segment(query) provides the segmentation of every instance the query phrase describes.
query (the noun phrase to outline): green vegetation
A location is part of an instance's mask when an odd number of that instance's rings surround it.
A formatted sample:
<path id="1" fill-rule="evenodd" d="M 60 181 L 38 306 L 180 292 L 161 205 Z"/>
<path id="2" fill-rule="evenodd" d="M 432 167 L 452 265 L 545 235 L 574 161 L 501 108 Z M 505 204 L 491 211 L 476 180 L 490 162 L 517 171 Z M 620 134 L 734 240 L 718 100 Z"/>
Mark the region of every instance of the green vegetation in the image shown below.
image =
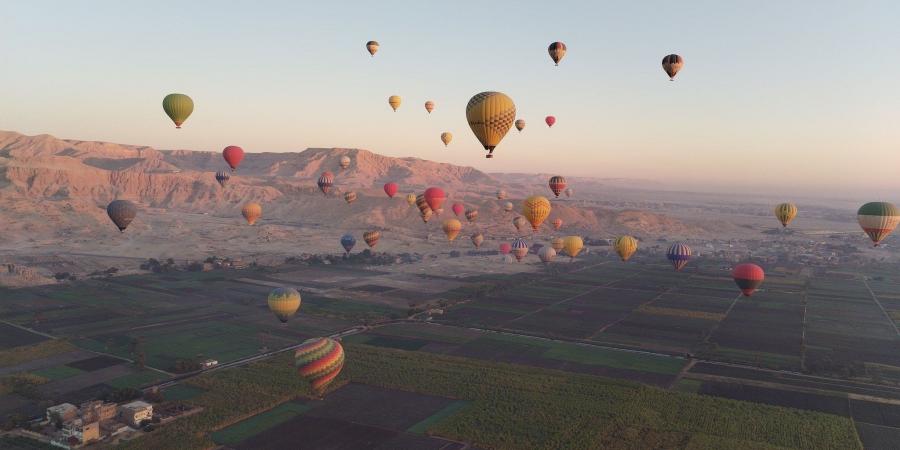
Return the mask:
<path id="1" fill-rule="evenodd" d="M 0 367 L 6 367 L 18 365 L 27 362 L 75 350 L 73 346 L 65 340 L 53 339 L 30 345 L 16 347 L 0 351 Z"/>
<path id="2" fill-rule="evenodd" d="M 12 393 L 18 394 L 28 398 L 36 398 L 35 388 L 39 385 L 47 383 L 49 379 L 36 375 L 28 373 L 17 373 L 19 374 L 8 375 L 0 378 L 0 395 Z"/>
<path id="3" fill-rule="evenodd" d="M 698 393 L 703 381 L 691 379 L 678 379 L 677 383 L 673 387 L 674 390 L 679 392 L 694 393 Z"/>
<path id="4" fill-rule="evenodd" d="M 725 314 L 709 312 L 680 309 L 654 306 L 648 305 L 643 305 L 636 310 L 649 314 L 670 316 L 673 317 L 680 317 L 711 320 L 714 321 L 720 321 L 725 318 Z"/>
<path id="5" fill-rule="evenodd" d="M 163 390 L 163 396 L 166 401 L 182 401 L 192 399 L 206 391 L 195 386 L 181 383 Z"/>
<path id="6" fill-rule="evenodd" d="M 14 436 L 6 435 L 4 436 L 0 436 L 0 450 L 52 450 L 58 448 L 35 440 L 20 436 Z"/>
<path id="7" fill-rule="evenodd" d="M 145 385 L 151 384 L 162 379 L 169 378 L 164 374 L 151 370 L 142 370 L 142 371 L 116 378 L 105 383 L 117 389 L 128 388 L 139 388 Z"/>
<path id="8" fill-rule="evenodd" d="M 435 424 L 455 414 L 464 408 L 471 402 L 460 400 L 452 403 L 443 409 L 422 421 L 414 425 L 407 430 L 408 432 L 416 434 L 423 434 Z"/>
<path id="9" fill-rule="evenodd" d="M 55 380 L 68 378 L 85 372 L 79 369 L 63 365 L 52 367 L 46 369 L 36 370 L 30 373 L 51 380 Z"/>
<path id="10" fill-rule="evenodd" d="M 291 419 L 298 415 L 303 413 L 310 409 L 309 405 L 292 402 L 286 402 L 268 411 L 257 415 L 221 430 L 212 433 L 212 439 L 217 443 L 223 445 L 235 445 L 253 436 Z"/>

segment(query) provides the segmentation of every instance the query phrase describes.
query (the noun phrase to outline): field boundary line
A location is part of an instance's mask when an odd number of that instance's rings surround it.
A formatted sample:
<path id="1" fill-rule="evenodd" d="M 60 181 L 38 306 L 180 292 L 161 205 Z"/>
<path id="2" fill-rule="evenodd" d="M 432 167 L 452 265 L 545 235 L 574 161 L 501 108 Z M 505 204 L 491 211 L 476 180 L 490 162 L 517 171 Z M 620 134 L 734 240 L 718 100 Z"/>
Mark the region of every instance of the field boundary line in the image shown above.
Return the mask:
<path id="1" fill-rule="evenodd" d="M 21 330 L 35 334 L 54 340 L 57 340 L 61 338 L 42 332 L 23 326 L 3 320 L 0 320 L 0 323 L 17 328 Z"/>
<path id="2" fill-rule="evenodd" d="M 880 302 L 868 283 L 864 276 L 862 280 L 870 294 L 873 300 L 879 308 L 884 316 L 889 322 L 894 329 L 897 335 L 900 336 L 900 329 L 897 325 L 895 321 L 892 319 L 887 311 Z"/>

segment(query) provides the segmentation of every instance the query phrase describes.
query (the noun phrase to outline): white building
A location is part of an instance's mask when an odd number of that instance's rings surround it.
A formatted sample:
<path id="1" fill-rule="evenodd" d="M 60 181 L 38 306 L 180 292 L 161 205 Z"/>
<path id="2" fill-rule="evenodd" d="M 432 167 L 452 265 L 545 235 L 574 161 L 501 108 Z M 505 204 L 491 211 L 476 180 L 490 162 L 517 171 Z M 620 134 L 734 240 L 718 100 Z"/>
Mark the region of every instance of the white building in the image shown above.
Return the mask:
<path id="1" fill-rule="evenodd" d="M 119 416 L 121 420 L 133 426 L 138 427 L 142 421 L 152 419 L 153 411 L 152 405 L 143 401 L 134 401 L 129 403 L 119 406 Z"/>

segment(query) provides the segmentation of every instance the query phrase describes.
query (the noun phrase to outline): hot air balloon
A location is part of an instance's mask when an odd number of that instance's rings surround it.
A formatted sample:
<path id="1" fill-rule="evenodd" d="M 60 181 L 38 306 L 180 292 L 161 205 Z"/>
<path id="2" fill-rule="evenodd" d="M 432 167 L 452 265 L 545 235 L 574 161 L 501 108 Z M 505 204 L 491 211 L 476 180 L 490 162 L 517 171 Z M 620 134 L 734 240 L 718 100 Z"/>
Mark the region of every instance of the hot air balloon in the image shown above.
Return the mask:
<path id="1" fill-rule="evenodd" d="M 894 230 L 900 220 L 900 211 L 893 204 L 886 202 L 871 202 L 863 205 L 858 211 L 858 221 L 861 227 L 867 234 L 876 246 Z"/>
<path id="2" fill-rule="evenodd" d="M 511 244 L 507 242 L 504 242 L 499 244 L 499 250 L 501 254 L 506 255 L 510 253 L 512 248 Z"/>
<path id="3" fill-rule="evenodd" d="M 563 239 L 563 248 L 565 252 L 569 257 L 574 259 L 580 252 L 583 248 L 584 243 L 581 237 L 572 235 L 574 236 L 568 236 Z"/>
<path id="4" fill-rule="evenodd" d="M 350 234 L 345 234 L 340 238 L 340 242 L 342 246 L 345 250 L 348 255 L 356 243 L 355 237 Z"/>
<path id="5" fill-rule="evenodd" d="M 662 66 L 667 75 L 670 77 L 671 82 L 679 71 L 680 71 L 684 64 L 683 58 L 676 54 L 672 54 L 665 56 L 662 60 Z"/>
<path id="6" fill-rule="evenodd" d="M 357 198 L 357 194 L 353 191 L 349 191 L 344 194 L 344 199 L 348 204 L 352 204 Z"/>
<path id="7" fill-rule="evenodd" d="M 126 229 L 136 216 L 138 209 L 135 204 L 127 200 L 115 200 L 107 205 L 107 213 L 109 217 L 122 233 Z"/>
<path id="8" fill-rule="evenodd" d="M 465 208 L 463 204 L 458 202 L 457 202 L 452 205 L 452 210 L 457 217 L 461 216 L 465 213 Z"/>
<path id="9" fill-rule="evenodd" d="M 465 216 L 469 223 L 474 223 L 476 220 L 478 216 L 478 210 L 473 208 L 469 209 L 465 211 Z"/>
<path id="10" fill-rule="evenodd" d="M 516 257 L 517 261 L 521 261 L 528 253 L 528 246 L 525 240 L 521 238 L 516 238 L 513 242 L 511 247 L 513 255 Z"/>
<path id="11" fill-rule="evenodd" d="M 377 52 L 379 48 L 379 44 L 377 41 L 371 40 L 366 43 L 366 48 L 372 57 L 374 57 L 375 53 Z"/>
<path id="12" fill-rule="evenodd" d="M 396 194 L 398 192 L 398 188 L 399 188 L 398 184 L 393 182 L 390 182 L 385 184 L 383 188 L 385 193 L 390 197 L 388 198 L 393 198 Z M 413 197 L 413 203 L 414 201 L 414 195 Z"/>
<path id="13" fill-rule="evenodd" d="M 566 53 L 567 48 L 565 44 L 561 42 L 552 42 L 548 48 L 548 53 L 557 67 L 559 63 L 562 60 Z"/>
<path id="14" fill-rule="evenodd" d="M 333 173 L 329 171 L 324 171 L 321 175 L 318 180 L 317 184 L 319 188 L 323 193 L 323 195 L 327 195 L 334 182 L 334 177 Z"/>
<path id="15" fill-rule="evenodd" d="M 286 323 L 291 317 L 293 317 L 301 305 L 301 295 L 296 289 L 284 287 L 279 287 L 271 291 L 268 296 L 268 304 L 269 308 L 282 323 Z"/>
<path id="16" fill-rule="evenodd" d="M 452 141 L 453 137 L 452 133 L 448 132 L 443 132 L 440 136 L 441 140 L 445 145 L 446 148 L 451 141 Z"/>
<path id="17" fill-rule="evenodd" d="M 429 114 L 433 111 L 435 107 L 435 103 L 433 101 L 429 100 L 430 101 L 426 101 L 424 105 L 425 109 Z"/>
<path id="18" fill-rule="evenodd" d="M 224 159 L 231 168 L 232 172 L 236 171 L 237 168 L 243 159 L 244 157 L 244 152 L 242 148 L 237 146 L 231 146 L 224 147 L 222 154 Z"/>
<path id="19" fill-rule="evenodd" d="M 732 274 L 735 282 L 742 292 L 744 296 L 751 296 L 763 282 L 765 277 L 763 269 L 758 265 L 750 263 L 744 263 L 736 266 L 733 270 Z"/>
<path id="20" fill-rule="evenodd" d="M 676 242 L 669 247 L 666 254 L 667 259 L 671 262 L 675 270 L 678 271 L 682 270 L 684 266 L 688 263 L 692 256 L 692 250 L 688 245 L 681 242 Z"/>
<path id="21" fill-rule="evenodd" d="M 339 164 L 342 169 L 345 169 L 349 167 L 351 163 L 351 160 L 349 156 L 343 155 L 340 159 L 340 160 Z"/>
<path id="22" fill-rule="evenodd" d="M 244 205 L 242 209 L 242 214 L 244 218 L 245 218 L 249 225 L 254 225 L 256 221 L 260 218 L 262 214 L 262 210 L 261 206 L 257 203 L 253 202 L 249 202 Z"/>
<path id="23" fill-rule="evenodd" d="M 548 264 L 554 260 L 557 254 L 557 253 L 552 247 L 544 246 L 539 250 L 538 255 L 540 259 L 543 263 Z"/>
<path id="24" fill-rule="evenodd" d="M 430 219 L 433 216 L 434 212 L 430 209 L 423 211 L 420 212 L 420 215 L 423 222 L 427 224 Z"/>
<path id="25" fill-rule="evenodd" d="M 570 187 L 564 191 L 566 196 L 567 197 L 571 197 L 574 193 L 573 189 Z"/>
<path id="26" fill-rule="evenodd" d="M 551 206 L 549 200 L 542 196 L 531 196 L 524 201 L 523 204 L 522 213 L 528 222 L 531 224 L 533 231 L 537 231 L 541 225 L 549 215 L 551 210 Z"/>
<path id="27" fill-rule="evenodd" d="M 230 179 L 230 175 L 227 172 L 223 171 L 217 171 L 215 175 L 216 182 L 217 181 L 220 185 L 220 186 L 224 188 L 227 183 Z"/>
<path id="28" fill-rule="evenodd" d="M 442 225 L 442 229 L 446 235 L 449 241 L 453 241 L 458 235 L 461 230 L 462 226 L 461 222 L 459 220 L 452 218 L 445 220 Z"/>
<path id="29" fill-rule="evenodd" d="M 471 240 L 474 245 L 476 249 L 481 247 L 480 246 L 483 242 L 484 241 L 484 237 L 482 233 L 478 232 L 475 233 L 471 235 Z"/>
<path id="30" fill-rule="evenodd" d="M 552 176 L 549 181 L 549 186 L 554 195 L 558 198 L 560 194 L 565 190 L 567 183 L 565 178 L 561 176 Z"/>
<path id="31" fill-rule="evenodd" d="M 614 243 L 614 248 L 622 260 L 623 261 L 628 261 L 638 248 L 638 242 L 633 236 L 625 235 L 617 238 Z"/>
<path id="32" fill-rule="evenodd" d="M 526 124 L 525 120 L 523 119 L 519 119 L 514 122 L 516 129 L 520 132 L 525 128 Z"/>
<path id="33" fill-rule="evenodd" d="M 794 204 L 790 203 L 782 203 L 777 205 L 774 210 L 776 218 L 782 223 L 783 227 L 787 227 L 790 222 L 794 219 L 798 212 L 797 208 Z"/>
<path id="34" fill-rule="evenodd" d="M 513 205 L 511 202 L 506 202 L 505 204 L 504 202 L 503 208 L 506 213 L 508 213 L 512 211 L 514 206 Z"/>
<path id="35" fill-rule="evenodd" d="M 545 123 L 549 126 L 547 127 L 551 127 L 555 124 L 556 120 L 555 116 L 551 116 L 553 115 L 549 116 L 546 116 L 545 119 Z"/>
<path id="36" fill-rule="evenodd" d="M 425 190 L 424 195 L 427 202 L 430 208 L 435 211 L 439 210 L 446 199 L 446 195 L 444 191 L 440 188 L 436 187 L 430 187 Z"/>
<path id="37" fill-rule="evenodd" d="M 363 238 L 366 243 L 370 248 L 374 248 L 377 244 L 380 238 L 380 232 L 376 230 L 368 231 L 363 234 Z"/>
<path id="38" fill-rule="evenodd" d="M 419 194 L 421 195 L 416 196 L 416 205 L 419 209 L 423 222 L 427 223 L 433 213 L 433 211 L 430 206 L 429 206 L 424 194 Z"/>
<path id="39" fill-rule="evenodd" d="M 412 206 L 416 204 L 416 202 L 417 196 L 414 194 L 407 194 L 406 199 L 407 202 L 409 206 Z"/>
<path id="40" fill-rule="evenodd" d="M 506 134 L 513 123 L 516 113 L 516 109 L 512 99 L 502 93 L 489 91 L 477 94 L 471 98 L 466 107 L 466 117 L 472 131 L 488 153 L 486 158 L 493 158 L 492 152 Z"/>
<path id="41" fill-rule="evenodd" d="M 194 106 L 192 99 L 186 95 L 177 93 L 166 95 L 162 104 L 165 112 L 174 123 L 177 129 L 180 129 L 182 125 L 192 113 Z"/>
<path id="42" fill-rule="evenodd" d="M 299 375 L 305 378 L 309 383 L 313 392 L 320 393 L 337 377 L 343 367 L 344 361 L 344 352 L 340 343 L 330 338 L 324 337 L 310 339 L 304 342 L 295 350 L 295 366 Z"/>
<path id="43" fill-rule="evenodd" d="M 560 218 L 555 218 L 551 223 L 554 229 L 555 230 L 559 230 L 561 227 L 563 223 L 562 219 Z"/>
<path id="44" fill-rule="evenodd" d="M 555 251 L 560 252 L 564 247 L 564 239 L 559 237 L 558 237 L 551 239 L 551 246 Z"/>
<path id="45" fill-rule="evenodd" d="M 388 101 L 390 106 L 394 111 L 395 112 L 399 107 L 402 101 L 400 96 L 396 95 L 391 95 L 393 96 L 390 96 Z"/>
<path id="46" fill-rule="evenodd" d="M 521 232 L 523 228 L 527 225 L 527 221 L 524 217 L 520 216 L 516 216 L 513 220 L 513 224 L 515 227 L 517 231 Z"/>
<path id="47" fill-rule="evenodd" d="M 507 196 L 507 194 L 505 190 L 500 190 L 496 192 L 496 197 L 498 200 L 502 200 L 506 198 Z"/>

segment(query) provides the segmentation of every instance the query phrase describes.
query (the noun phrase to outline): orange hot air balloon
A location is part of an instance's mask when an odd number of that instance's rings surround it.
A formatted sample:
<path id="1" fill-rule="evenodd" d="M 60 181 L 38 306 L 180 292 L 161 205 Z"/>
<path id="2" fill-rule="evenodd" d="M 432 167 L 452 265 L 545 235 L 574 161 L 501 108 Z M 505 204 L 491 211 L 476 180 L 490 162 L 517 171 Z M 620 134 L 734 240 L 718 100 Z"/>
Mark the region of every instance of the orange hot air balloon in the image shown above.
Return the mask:
<path id="1" fill-rule="evenodd" d="M 492 152 L 505 136 L 515 120 L 516 112 L 515 105 L 511 98 L 502 93 L 488 91 L 477 94 L 471 98 L 466 107 L 466 118 L 472 132 L 488 152 L 486 158 L 493 158 Z"/>
<path id="2" fill-rule="evenodd" d="M 465 216 L 467 220 L 471 223 L 475 222 L 478 216 L 478 210 L 473 208 L 465 211 Z"/>
<path id="3" fill-rule="evenodd" d="M 445 145 L 446 148 L 452 140 L 454 138 L 453 137 L 452 133 L 448 132 L 443 132 L 440 136 L 441 140 Z"/>
<path id="4" fill-rule="evenodd" d="M 366 243 L 370 248 L 374 248 L 377 244 L 380 238 L 380 232 L 376 230 L 368 231 L 363 234 L 363 238 Z"/>
<path id="5" fill-rule="evenodd" d="M 260 218 L 262 214 L 262 210 L 261 206 L 257 203 L 253 202 L 249 202 L 243 206 L 242 211 L 243 216 L 250 225 L 254 225 L 256 221 Z"/>
<path id="6" fill-rule="evenodd" d="M 559 230 L 563 224 L 563 223 L 562 219 L 558 218 L 556 218 L 551 222 L 554 229 L 555 230 Z"/>
<path id="7" fill-rule="evenodd" d="M 542 196 L 532 196 L 523 201 L 523 206 L 522 213 L 531 225 L 533 230 L 536 232 L 549 215 L 551 210 L 551 206 L 549 200 Z"/>
<path id="8" fill-rule="evenodd" d="M 579 236 L 568 236 L 563 239 L 563 248 L 568 256 L 573 259 L 580 253 L 583 247 L 583 239 Z"/>
<path id="9" fill-rule="evenodd" d="M 426 101 L 424 105 L 425 109 L 429 114 L 433 111 L 435 107 L 435 103 L 433 101 L 429 100 L 430 101 Z"/>
<path id="10" fill-rule="evenodd" d="M 442 229 L 446 235 L 449 241 L 453 241 L 457 237 L 461 230 L 462 226 L 461 222 L 459 220 L 451 218 L 444 221 L 442 225 Z"/>
<path id="11" fill-rule="evenodd" d="M 389 104 L 393 110 L 395 113 L 399 107 L 402 101 L 400 96 L 396 95 L 393 95 L 389 97 Z"/>

